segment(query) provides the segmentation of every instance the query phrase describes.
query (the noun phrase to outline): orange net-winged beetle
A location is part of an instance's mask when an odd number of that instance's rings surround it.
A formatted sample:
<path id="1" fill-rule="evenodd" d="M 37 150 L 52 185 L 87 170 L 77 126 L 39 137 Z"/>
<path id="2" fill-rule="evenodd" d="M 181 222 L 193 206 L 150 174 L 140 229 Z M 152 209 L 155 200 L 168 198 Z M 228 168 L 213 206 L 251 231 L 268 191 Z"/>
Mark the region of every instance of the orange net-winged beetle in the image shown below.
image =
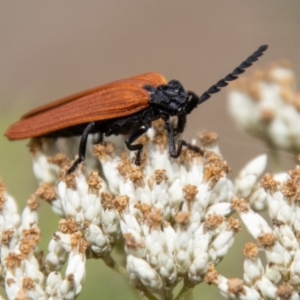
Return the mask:
<path id="1" fill-rule="evenodd" d="M 269 46 L 263 44 L 251 55 L 229 74 L 212 86 L 199 97 L 194 92 L 186 91 L 180 82 L 176 80 L 167 81 L 163 76 L 157 73 L 148 73 L 113 82 L 55 101 L 32 110 L 22 116 L 21 120 L 9 127 L 5 134 L 11 140 L 18 140 L 36 137 L 66 137 L 81 135 L 81 139 L 79 147 L 79 156 L 67 172 L 72 173 L 85 158 L 87 138 L 90 133 L 99 133 L 106 136 L 122 134 L 127 135 L 125 142 L 128 149 L 137 152 L 135 163 L 139 166 L 143 145 L 133 143 L 151 127 L 151 122 L 160 118 L 164 121 L 168 135 L 168 141 L 170 156 L 176 158 L 180 155 L 183 145 L 199 153 L 204 153 L 199 147 L 190 144 L 183 140 L 178 140 L 177 145 L 173 136 L 183 132 L 186 122 L 186 116 L 192 112 L 198 105 L 209 99 L 211 95 L 218 92 L 230 82 L 234 80 L 257 60 Z M 171 116 L 177 116 L 178 120 L 175 129 L 169 121 Z"/>

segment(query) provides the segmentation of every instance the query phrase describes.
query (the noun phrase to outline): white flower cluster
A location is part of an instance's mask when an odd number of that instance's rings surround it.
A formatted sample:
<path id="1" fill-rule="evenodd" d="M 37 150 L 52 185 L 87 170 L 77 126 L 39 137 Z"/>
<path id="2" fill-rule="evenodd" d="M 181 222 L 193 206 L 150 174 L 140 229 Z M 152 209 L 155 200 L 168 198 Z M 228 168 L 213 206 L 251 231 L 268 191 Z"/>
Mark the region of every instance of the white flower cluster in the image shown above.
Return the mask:
<path id="1" fill-rule="evenodd" d="M 296 88 L 296 82 L 294 73 L 287 63 L 273 65 L 263 71 L 255 71 L 251 77 L 243 77 L 232 84 L 232 89 L 228 97 L 229 111 L 237 125 L 248 133 L 264 140 L 271 149 L 276 149 L 289 151 L 298 154 L 300 151 L 300 95 Z"/>
<path id="2" fill-rule="evenodd" d="M 68 249 L 69 260 L 67 266 L 65 279 L 62 278 L 59 272 L 51 271 L 46 265 L 45 261 L 49 261 L 53 262 L 53 255 L 51 258 L 51 251 L 58 254 L 56 266 L 65 261 L 67 257 L 64 250 L 60 237 L 58 236 L 56 246 L 54 240 L 50 242 L 49 249 L 50 253 L 45 260 L 42 253 L 37 251 L 37 245 L 40 239 L 41 234 L 37 224 L 37 214 L 36 210 L 39 204 L 36 201 L 39 196 L 40 190 L 29 199 L 21 217 L 18 213 L 14 199 L 5 192 L 4 184 L 0 182 L 0 227 L 1 239 L 0 243 L 1 275 L 8 299 L 73 299 L 80 291 L 82 282 L 84 278 L 84 269 L 85 257 L 84 250 L 79 250 L 80 244 L 80 236 L 76 241 L 73 238 L 72 249 Z"/>
<path id="3" fill-rule="evenodd" d="M 34 160 L 34 171 L 41 185 L 24 211 L 20 225 L 15 206 L 8 211 L 16 216 L 8 216 L 8 224 L 1 228 L 1 252 L 2 276 L 7 286 L 6 291 L 9 299 L 16 299 L 17 292 L 31 299 L 73 299 L 80 293 L 85 275 L 86 258 L 102 258 L 106 264 L 129 278 L 131 284 L 150 299 L 173 299 L 172 291 L 179 281 L 184 281 L 183 287 L 178 296 L 179 298 L 191 288 L 202 281 L 210 267 L 219 263 L 229 250 L 240 227 L 237 220 L 228 216 L 232 211 L 230 200 L 233 196 L 233 184 L 226 176 L 230 170 L 227 164 L 217 152 L 216 135 L 204 132 L 199 138 L 206 149 L 204 157 L 188 149 L 183 150 L 179 159 L 170 159 L 167 147 L 167 136 L 161 123 L 157 122 L 154 128 L 150 129 L 147 135 L 138 140 L 145 145 L 140 167 L 132 163 L 134 153 L 129 153 L 123 147 L 117 147 L 111 142 L 95 145 L 93 151 L 95 156 L 88 154 L 85 164 L 69 175 L 65 175 L 71 163 L 64 155 L 60 154 L 49 157 L 44 153 L 53 153 L 67 141 L 58 143 L 35 141 L 31 144 Z M 46 200 L 51 206 L 54 212 L 62 217 L 59 227 L 49 244 L 47 255 L 39 261 L 36 246 L 39 239 L 35 207 L 37 197 Z M 122 235 L 124 244 L 124 255 L 126 259 L 126 267 L 119 266 L 109 254 L 115 243 Z M 19 255 L 21 242 L 26 238 L 30 239 L 31 247 L 26 254 L 19 257 L 19 262 L 10 267 L 4 253 Z M 3 218 L 7 218 L 5 206 L 14 201 L 3 191 L 3 207 L 1 211 Z M 33 261 L 35 273 L 22 269 L 29 264 L 28 259 Z M 98 165 L 101 161 L 101 177 L 94 171 L 88 171 Z M 31 280 L 33 286 L 24 286 L 24 274 Z M 7 288 L 12 285 L 9 275 L 14 274 L 14 292 Z M 6 230 L 12 232 L 9 241 L 4 243 Z M 66 264 L 65 280 L 60 276 L 60 270 Z M 3 252 L 3 247 L 9 247 L 9 251 Z M 33 292 L 40 296 L 30 297 Z"/>
<path id="4" fill-rule="evenodd" d="M 232 208 L 238 212 L 241 219 L 249 232 L 255 240 L 256 244 L 251 242 L 247 243 L 244 248 L 244 254 L 246 258 L 244 262 L 244 280 L 238 279 L 228 279 L 221 275 L 211 266 L 206 276 L 206 281 L 217 286 L 224 297 L 231 299 L 289 299 L 296 300 L 300 299 L 300 207 L 299 203 L 300 199 L 300 167 L 298 166 L 294 169 L 286 174 L 282 173 L 274 176 L 266 174 L 261 181 L 261 186 L 265 191 L 268 210 L 272 223 L 271 227 L 262 216 L 254 212 L 250 207 L 248 201 L 242 198 L 233 198 L 231 202 Z M 264 252 L 266 259 L 265 263 L 259 256 L 259 251 Z"/>
<path id="5" fill-rule="evenodd" d="M 185 288 L 193 286 L 202 281 L 210 263 L 217 264 L 227 253 L 234 240 L 234 235 L 239 229 L 239 222 L 232 218 L 227 219 L 225 216 L 231 212 L 229 200 L 232 196 L 232 184 L 225 176 L 228 167 L 221 157 L 213 153 L 207 153 L 206 157 L 192 157 L 187 164 L 177 161 L 171 163 L 166 149 L 161 151 L 157 149 L 145 163 L 144 170 L 131 164 L 128 160 L 118 161 L 114 159 L 110 162 L 118 172 L 110 182 L 113 188 L 118 187 L 118 194 L 126 195 L 126 199 L 121 199 L 121 203 L 117 202 L 121 223 L 121 230 L 124 238 L 127 263 L 126 267 L 130 277 L 131 284 L 138 288 L 144 287 L 159 299 L 169 299 L 173 288 L 180 280 L 185 279 Z M 110 173 L 111 166 L 102 161 L 104 174 Z M 160 169 L 153 168 L 157 158 L 160 162 Z M 193 154 L 187 150 L 186 154 Z"/>

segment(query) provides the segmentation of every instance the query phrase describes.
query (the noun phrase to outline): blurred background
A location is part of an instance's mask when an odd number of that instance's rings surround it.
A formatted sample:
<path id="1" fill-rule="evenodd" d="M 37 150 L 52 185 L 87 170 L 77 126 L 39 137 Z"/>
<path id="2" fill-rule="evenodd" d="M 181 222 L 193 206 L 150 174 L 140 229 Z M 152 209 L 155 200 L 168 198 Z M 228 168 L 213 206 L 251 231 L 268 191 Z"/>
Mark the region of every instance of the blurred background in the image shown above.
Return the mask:
<path id="1" fill-rule="evenodd" d="M 267 0 L 237 1 L 132 1 L 76 1 L 72 0 L 32 1 L 0 0 L 0 128 L 2 133 L 25 112 L 34 107 L 76 92 L 118 79 L 153 71 L 161 73 L 168 79 L 179 79 L 187 89 L 200 94 L 234 68 L 262 44 L 268 44 L 270 48 L 254 68 L 262 67 L 273 61 L 287 59 L 292 61 L 295 71 L 300 75 L 300 40 L 299 36 L 300 14 L 300 5 L 298 1 Z M 263 143 L 238 131 L 227 114 L 225 89 L 203 104 L 189 116 L 185 137 L 189 141 L 200 130 L 205 129 L 219 133 L 221 152 L 233 170 L 232 177 L 252 158 L 267 151 Z M 26 148 L 27 141 L 9 142 L 3 135 L 0 139 L 0 173 L 11 194 L 17 198 L 21 208 L 37 186 L 32 174 L 30 156 Z M 121 277 L 111 271 L 100 261 L 89 261 L 86 282 L 79 299 L 132 299 L 138 297 Z M 236 249 L 217 267 L 226 277 L 242 277 L 242 247 L 244 243 L 244 231 L 239 236 Z M 41 248 L 45 250 L 51 235 L 57 228 L 57 220 L 47 205 L 42 204 L 40 222 L 43 234 Z M 196 289 L 195 294 L 207 299 L 222 299 L 216 288 L 202 284 Z M 289 153 L 281 153 L 287 168 L 291 167 L 293 159 Z"/>

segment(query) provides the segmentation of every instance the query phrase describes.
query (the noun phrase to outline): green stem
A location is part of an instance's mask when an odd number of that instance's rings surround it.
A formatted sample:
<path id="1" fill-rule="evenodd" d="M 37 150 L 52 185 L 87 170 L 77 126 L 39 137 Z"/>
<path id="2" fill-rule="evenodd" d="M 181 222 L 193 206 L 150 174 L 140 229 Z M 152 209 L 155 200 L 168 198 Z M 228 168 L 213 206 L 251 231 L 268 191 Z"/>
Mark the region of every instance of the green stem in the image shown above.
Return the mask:
<path id="1" fill-rule="evenodd" d="M 270 139 L 267 138 L 265 141 L 268 147 L 269 153 L 272 159 L 272 169 L 273 173 L 281 172 L 282 170 L 282 166 L 280 160 L 280 155 L 278 149 L 276 149 L 276 148 Z"/>
<path id="2" fill-rule="evenodd" d="M 143 296 L 150 300 L 158 300 L 158 298 L 157 298 L 153 295 L 145 288 L 146 289 L 143 289 L 144 296 L 143 294 Z"/>
<path id="3" fill-rule="evenodd" d="M 282 168 L 280 158 L 279 151 L 271 147 L 269 147 L 270 155 L 272 158 L 272 168 L 274 173 L 281 172 L 282 170 Z"/>
<path id="4" fill-rule="evenodd" d="M 102 258 L 103 262 L 110 268 L 114 270 L 123 276 L 128 279 L 129 277 L 127 272 L 125 268 L 117 263 L 112 257 L 109 253 L 108 255 Z"/>
<path id="5" fill-rule="evenodd" d="M 184 284 L 182 288 L 174 300 L 182 300 L 187 299 L 185 300 L 190 299 L 194 298 L 192 297 L 192 293 L 186 294 L 191 290 Z"/>

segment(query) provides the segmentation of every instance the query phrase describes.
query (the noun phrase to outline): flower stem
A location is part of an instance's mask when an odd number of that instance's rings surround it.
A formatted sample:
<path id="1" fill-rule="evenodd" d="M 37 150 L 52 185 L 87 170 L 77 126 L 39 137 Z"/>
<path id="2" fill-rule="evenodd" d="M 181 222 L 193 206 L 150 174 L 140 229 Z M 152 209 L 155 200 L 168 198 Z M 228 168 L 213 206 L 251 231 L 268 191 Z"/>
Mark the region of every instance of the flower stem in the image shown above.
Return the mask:
<path id="1" fill-rule="evenodd" d="M 272 163 L 273 171 L 274 173 L 279 172 L 283 171 L 282 170 L 282 167 L 280 157 L 278 150 L 277 150 L 273 148 L 269 147 L 270 155 L 272 158 Z"/>
<path id="2" fill-rule="evenodd" d="M 108 255 L 102 258 L 103 262 L 109 267 L 117 272 L 126 278 L 128 278 L 129 277 L 127 272 L 126 269 L 115 261 L 109 253 Z"/>
<path id="3" fill-rule="evenodd" d="M 191 300 L 193 299 L 192 292 L 188 293 L 190 290 L 190 288 L 184 284 L 182 288 L 174 300 L 183 300 L 183 299 L 187 300 L 187 299 Z"/>

